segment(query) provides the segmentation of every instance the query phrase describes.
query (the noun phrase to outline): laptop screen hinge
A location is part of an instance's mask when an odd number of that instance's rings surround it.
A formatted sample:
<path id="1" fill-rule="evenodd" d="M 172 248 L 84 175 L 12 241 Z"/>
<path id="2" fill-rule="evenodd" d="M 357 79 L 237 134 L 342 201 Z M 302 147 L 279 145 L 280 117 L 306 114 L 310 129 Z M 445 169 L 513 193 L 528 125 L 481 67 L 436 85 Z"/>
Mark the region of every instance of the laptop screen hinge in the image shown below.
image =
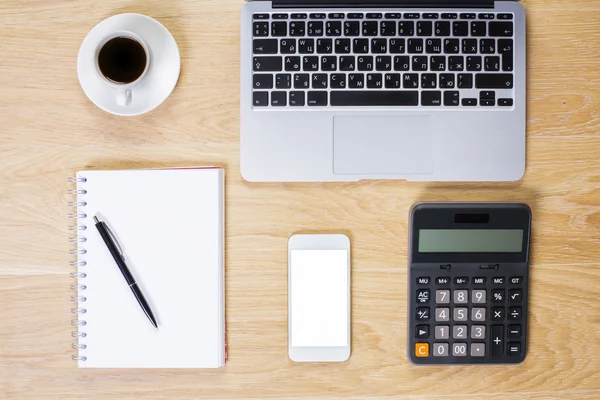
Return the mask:
<path id="1" fill-rule="evenodd" d="M 494 8 L 494 0 L 272 0 L 273 8 L 479 8 Z"/>

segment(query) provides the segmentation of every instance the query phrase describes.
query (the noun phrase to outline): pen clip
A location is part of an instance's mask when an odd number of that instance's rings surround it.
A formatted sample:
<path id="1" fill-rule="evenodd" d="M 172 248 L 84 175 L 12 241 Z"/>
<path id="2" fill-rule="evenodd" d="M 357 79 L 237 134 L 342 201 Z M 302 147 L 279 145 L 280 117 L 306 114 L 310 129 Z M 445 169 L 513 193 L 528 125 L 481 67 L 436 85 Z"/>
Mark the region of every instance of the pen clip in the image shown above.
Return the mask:
<path id="1" fill-rule="evenodd" d="M 124 257 L 124 253 L 122 248 L 119 242 L 114 234 L 106 222 L 104 222 L 104 226 L 105 226 L 107 231 L 116 247 L 121 257 Z"/>

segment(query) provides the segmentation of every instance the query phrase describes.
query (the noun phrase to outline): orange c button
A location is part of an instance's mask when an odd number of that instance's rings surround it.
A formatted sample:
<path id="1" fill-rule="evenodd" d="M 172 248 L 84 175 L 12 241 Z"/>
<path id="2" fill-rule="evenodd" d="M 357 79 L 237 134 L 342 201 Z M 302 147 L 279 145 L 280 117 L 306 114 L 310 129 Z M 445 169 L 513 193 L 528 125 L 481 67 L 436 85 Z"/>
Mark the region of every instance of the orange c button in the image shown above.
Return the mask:
<path id="1" fill-rule="evenodd" d="M 427 343 L 416 343 L 415 346 L 415 353 L 417 357 L 428 357 L 429 353 L 429 344 Z"/>

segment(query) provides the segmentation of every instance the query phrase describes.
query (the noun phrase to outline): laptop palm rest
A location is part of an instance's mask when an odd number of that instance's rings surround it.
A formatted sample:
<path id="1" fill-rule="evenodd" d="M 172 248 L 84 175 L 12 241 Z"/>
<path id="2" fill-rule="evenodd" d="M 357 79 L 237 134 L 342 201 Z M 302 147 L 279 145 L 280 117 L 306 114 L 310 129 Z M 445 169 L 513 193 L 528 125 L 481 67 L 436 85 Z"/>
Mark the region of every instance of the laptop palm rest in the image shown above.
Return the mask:
<path id="1" fill-rule="evenodd" d="M 357 115 L 353 116 L 334 116 L 334 144 L 333 167 L 335 174 L 348 174 L 357 175 L 370 174 L 393 175 L 417 175 L 433 173 L 434 131 L 432 118 L 428 116 L 374 116 Z"/>

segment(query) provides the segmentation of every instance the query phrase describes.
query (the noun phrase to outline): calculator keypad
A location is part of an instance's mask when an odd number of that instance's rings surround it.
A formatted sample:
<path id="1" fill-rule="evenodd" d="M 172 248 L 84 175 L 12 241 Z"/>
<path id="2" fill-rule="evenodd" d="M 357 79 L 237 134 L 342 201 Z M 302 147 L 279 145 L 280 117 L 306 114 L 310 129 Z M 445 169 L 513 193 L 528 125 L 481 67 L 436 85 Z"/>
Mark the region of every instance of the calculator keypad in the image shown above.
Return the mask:
<path id="1" fill-rule="evenodd" d="M 523 359 L 525 344 L 525 323 L 526 279 L 522 276 L 496 276 L 489 274 L 485 276 L 470 276 L 466 274 L 453 276 L 429 276 L 421 273 L 414 281 L 415 286 L 414 297 L 411 301 L 414 317 L 412 323 L 414 336 L 411 340 L 414 356 L 426 363 L 472 363 L 519 362 Z"/>

